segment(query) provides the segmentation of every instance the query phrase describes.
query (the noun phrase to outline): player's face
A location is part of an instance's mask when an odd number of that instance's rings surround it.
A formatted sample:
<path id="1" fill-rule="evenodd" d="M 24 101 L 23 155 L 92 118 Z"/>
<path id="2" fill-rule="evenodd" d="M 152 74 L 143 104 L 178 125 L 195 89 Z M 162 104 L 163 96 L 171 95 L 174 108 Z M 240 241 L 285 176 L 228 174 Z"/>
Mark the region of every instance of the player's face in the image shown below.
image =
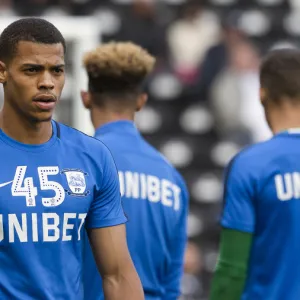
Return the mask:
<path id="1" fill-rule="evenodd" d="M 59 99 L 65 82 L 64 65 L 64 50 L 62 44 L 43 44 L 21 41 L 18 45 L 17 51 L 14 57 L 9 64 L 5 66 L 5 78 L 4 82 L 5 100 L 12 109 L 33 121 L 38 122 L 43 122 L 48 121 L 52 118 L 53 111 Z"/>

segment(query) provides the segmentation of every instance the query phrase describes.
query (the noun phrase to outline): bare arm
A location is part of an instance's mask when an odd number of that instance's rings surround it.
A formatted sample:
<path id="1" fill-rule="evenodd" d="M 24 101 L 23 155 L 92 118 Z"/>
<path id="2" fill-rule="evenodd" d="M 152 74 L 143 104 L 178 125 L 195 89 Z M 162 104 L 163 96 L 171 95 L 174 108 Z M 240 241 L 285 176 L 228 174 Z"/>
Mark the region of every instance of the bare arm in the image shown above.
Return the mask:
<path id="1" fill-rule="evenodd" d="M 103 281 L 103 289 L 106 300 L 144 300 L 144 295 L 141 283 L 132 261 L 127 247 L 125 225 L 118 225 L 118 226 L 90 229 L 88 231 L 91 247 L 93 251 L 95 259 L 97 265 Z"/>

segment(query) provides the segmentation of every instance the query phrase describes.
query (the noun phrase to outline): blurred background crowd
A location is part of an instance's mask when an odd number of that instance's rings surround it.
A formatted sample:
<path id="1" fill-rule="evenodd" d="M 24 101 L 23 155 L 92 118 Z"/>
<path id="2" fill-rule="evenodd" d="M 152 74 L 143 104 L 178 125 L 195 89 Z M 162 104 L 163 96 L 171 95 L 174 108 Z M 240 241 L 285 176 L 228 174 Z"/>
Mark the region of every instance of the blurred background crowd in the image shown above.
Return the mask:
<path id="1" fill-rule="evenodd" d="M 207 298 L 211 277 L 217 257 L 219 233 L 218 221 L 222 210 L 222 176 L 224 167 L 236 152 L 246 145 L 267 139 L 271 134 L 264 119 L 263 111 L 259 101 L 259 81 L 258 70 L 261 57 L 271 49 L 286 47 L 298 47 L 300 32 L 300 0 L 114 0 L 0 0 L 0 18 L 18 16 L 64 17 L 69 16 L 94 18 L 99 25 L 99 42 L 106 42 L 111 40 L 126 41 L 130 40 L 146 48 L 149 52 L 157 57 L 156 69 L 145 85 L 150 97 L 148 105 L 138 115 L 136 122 L 144 137 L 170 160 L 181 173 L 188 184 L 191 200 L 188 231 L 189 241 L 186 253 L 185 274 L 182 282 L 183 300 L 203 300 Z M 71 91 L 77 87 L 72 84 L 72 64 L 70 60 L 69 77 L 57 116 L 59 120 L 72 126 L 75 122 L 69 109 L 72 105 Z"/>

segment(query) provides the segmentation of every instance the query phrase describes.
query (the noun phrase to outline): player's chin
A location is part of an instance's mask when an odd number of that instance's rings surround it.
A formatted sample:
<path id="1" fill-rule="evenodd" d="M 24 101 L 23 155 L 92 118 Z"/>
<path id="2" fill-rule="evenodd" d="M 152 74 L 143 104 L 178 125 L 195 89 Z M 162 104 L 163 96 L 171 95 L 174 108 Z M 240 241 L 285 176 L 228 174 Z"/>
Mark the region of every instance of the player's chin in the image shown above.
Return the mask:
<path id="1" fill-rule="evenodd" d="M 48 122 L 52 119 L 53 113 L 53 111 L 42 111 L 44 112 L 40 112 L 32 114 L 31 117 L 32 121 L 37 122 Z"/>

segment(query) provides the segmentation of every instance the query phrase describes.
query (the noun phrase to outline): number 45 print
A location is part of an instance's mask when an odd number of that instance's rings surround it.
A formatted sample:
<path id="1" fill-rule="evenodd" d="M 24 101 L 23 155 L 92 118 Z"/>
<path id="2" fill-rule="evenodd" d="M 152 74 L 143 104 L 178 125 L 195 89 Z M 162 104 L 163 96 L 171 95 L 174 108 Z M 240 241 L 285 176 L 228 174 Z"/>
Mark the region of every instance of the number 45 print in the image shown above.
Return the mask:
<path id="1" fill-rule="evenodd" d="M 47 207 L 57 206 L 62 204 L 65 198 L 65 192 L 63 187 L 57 182 L 48 180 L 48 176 L 55 175 L 59 174 L 59 169 L 56 165 L 51 167 L 38 167 L 38 174 L 40 185 L 41 190 L 51 190 L 55 192 L 54 196 L 49 198 L 45 197 L 42 198 L 42 204 Z M 26 200 L 26 205 L 34 207 L 36 204 L 37 189 L 34 185 L 32 177 L 24 177 L 28 166 L 18 166 L 15 173 L 14 179 L 12 184 L 11 191 L 13 196 L 24 196 Z"/>

